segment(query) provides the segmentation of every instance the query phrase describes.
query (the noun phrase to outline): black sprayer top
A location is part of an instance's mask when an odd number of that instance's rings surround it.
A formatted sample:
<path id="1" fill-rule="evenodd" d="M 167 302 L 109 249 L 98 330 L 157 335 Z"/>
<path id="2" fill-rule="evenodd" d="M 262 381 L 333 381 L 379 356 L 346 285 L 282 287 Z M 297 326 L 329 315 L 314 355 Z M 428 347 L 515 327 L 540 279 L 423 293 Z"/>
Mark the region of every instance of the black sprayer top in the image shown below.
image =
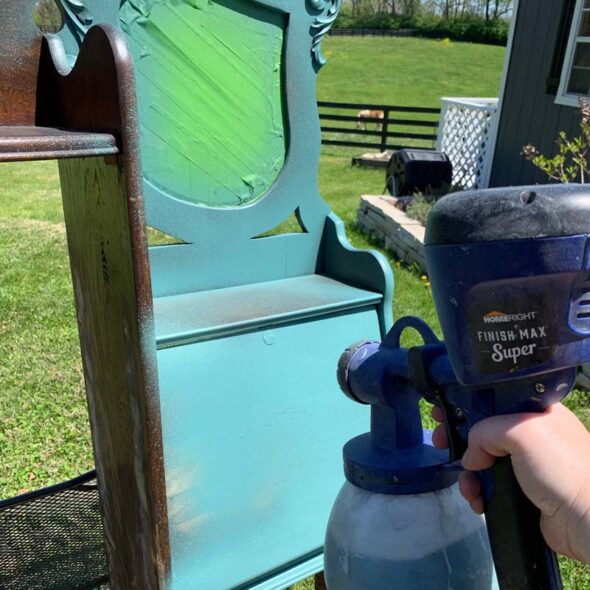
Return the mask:
<path id="1" fill-rule="evenodd" d="M 425 245 L 455 244 L 550 237 L 558 237 L 590 233 L 590 186 L 577 184 L 565 185 L 541 185 L 477 190 L 451 194 L 441 199 L 433 208 L 428 218 L 425 239 Z"/>

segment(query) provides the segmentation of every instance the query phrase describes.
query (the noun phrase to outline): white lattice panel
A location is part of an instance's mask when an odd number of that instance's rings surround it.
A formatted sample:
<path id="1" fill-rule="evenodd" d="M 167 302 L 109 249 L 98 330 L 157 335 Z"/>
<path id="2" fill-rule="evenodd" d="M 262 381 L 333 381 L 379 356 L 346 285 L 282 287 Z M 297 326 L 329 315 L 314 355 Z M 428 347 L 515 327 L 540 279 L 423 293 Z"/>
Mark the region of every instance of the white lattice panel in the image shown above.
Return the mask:
<path id="1" fill-rule="evenodd" d="M 451 160 L 453 167 L 453 184 L 467 190 L 487 187 L 493 155 L 493 143 L 492 139 L 497 111 L 497 99 L 474 99 L 444 98 L 439 131 L 438 149 L 444 151 Z"/>

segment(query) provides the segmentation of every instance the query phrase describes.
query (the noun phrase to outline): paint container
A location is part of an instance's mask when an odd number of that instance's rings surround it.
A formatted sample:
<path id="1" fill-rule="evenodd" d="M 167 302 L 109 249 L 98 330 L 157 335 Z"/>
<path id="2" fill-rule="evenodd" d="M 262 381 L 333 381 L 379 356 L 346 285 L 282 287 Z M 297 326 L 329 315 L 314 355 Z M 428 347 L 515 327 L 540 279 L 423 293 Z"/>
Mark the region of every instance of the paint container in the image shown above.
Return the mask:
<path id="1" fill-rule="evenodd" d="M 326 536 L 324 552 L 325 576 L 328 590 L 497 590 L 484 519 L 475 515 L 460 494 L 456 483 L 449 488 L 423 494 L 403 495 L 381 494 L 362 489 L 346 481 L 343 486 L 332 509 Z"/>

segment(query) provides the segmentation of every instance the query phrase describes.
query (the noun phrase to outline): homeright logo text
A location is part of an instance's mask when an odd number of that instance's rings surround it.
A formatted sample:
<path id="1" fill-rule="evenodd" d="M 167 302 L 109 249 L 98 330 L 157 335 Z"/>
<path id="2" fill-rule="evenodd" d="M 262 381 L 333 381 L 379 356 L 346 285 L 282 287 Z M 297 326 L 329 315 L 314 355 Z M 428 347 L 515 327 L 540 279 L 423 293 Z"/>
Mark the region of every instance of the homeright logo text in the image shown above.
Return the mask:
<path id="1" fill-rule="evenodd" d="M 539 312 L 535 311 L 513 314 L 507 314 L 503 312 L 493 311 L 483 316 L 483 320 L 485 324 L 496 323 L 504 323 L 518 321 L 523 321 L 534 320 L 538 316 Z"/>

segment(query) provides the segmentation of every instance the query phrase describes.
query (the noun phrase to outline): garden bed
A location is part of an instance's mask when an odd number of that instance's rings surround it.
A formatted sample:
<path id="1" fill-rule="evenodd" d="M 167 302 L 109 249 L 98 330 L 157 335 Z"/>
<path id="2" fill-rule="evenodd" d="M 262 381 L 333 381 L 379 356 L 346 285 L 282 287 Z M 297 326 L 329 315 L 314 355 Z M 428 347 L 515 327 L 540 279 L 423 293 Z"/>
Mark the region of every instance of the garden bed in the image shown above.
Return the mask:
<path id="1" fill-rule="evenodd" d="M 404 212 L 396 207 L 396 198 L 389 196 L 362 195 L 357 215 L 358 227 L 381 243 L 396 256 L 408 264 L 417 266 L 421 272 L 426 272 L 426 265 L 424 251 L 424 239 L 425 229 L 419 221 L 411 218 Z"/>

